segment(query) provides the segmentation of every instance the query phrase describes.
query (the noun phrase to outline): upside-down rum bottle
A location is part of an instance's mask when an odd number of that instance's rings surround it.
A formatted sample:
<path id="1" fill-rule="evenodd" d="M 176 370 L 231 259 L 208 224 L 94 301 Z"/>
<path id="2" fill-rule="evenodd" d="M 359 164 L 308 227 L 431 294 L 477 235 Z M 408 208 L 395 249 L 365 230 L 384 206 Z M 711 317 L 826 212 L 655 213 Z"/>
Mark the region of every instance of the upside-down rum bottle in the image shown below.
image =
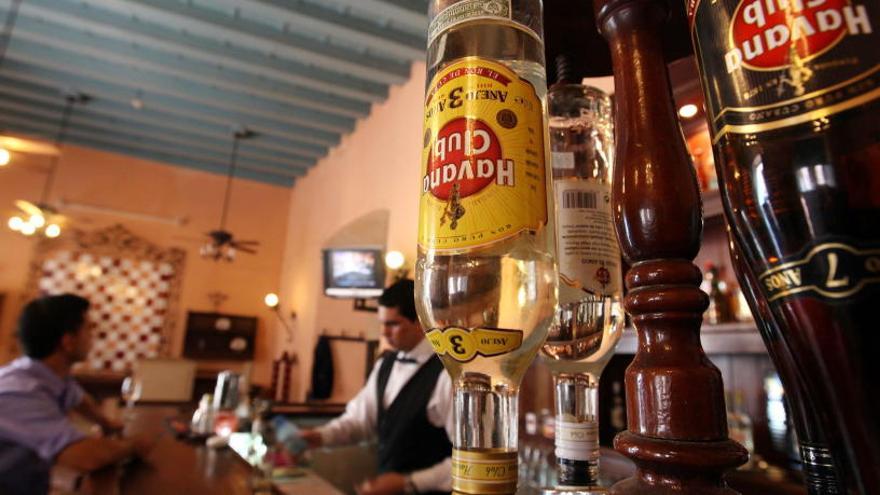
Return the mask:
<path id="1" fill-rule="evenodd" d="M 453 439 L 453 490 L 460 493 L 514 493 L 517 484 L 518 390 L 522 377 L 544 341 L 558 300 L 552 207 L 550 201 L 545 108 L 546 90 L 542 34 L 542 6 L 540 0 L 432 0 L 430 8 L 419 229 L 419 255 L 416 268 L 416 302 L 420 319 L 433 346 L 453 380 L 456 433 Z"/>
<path id="2" fill-rule="evenodd" d="M 786 350 L 773 358 L 795 362 L 777 363 L 777 368 L 797 367 L 811 407 L 816 409 L 839 473 L 849 493 L 880 494 L 880 394 L 878 389 L 880 334 L 877 330 L 876 309 L 880 301 L 880 39 L 880 2 L 871 0 L 689 0 L 688 9 L 696 55 L 700 68 L 726 216 L 747 267 L 757 282 Z"/>

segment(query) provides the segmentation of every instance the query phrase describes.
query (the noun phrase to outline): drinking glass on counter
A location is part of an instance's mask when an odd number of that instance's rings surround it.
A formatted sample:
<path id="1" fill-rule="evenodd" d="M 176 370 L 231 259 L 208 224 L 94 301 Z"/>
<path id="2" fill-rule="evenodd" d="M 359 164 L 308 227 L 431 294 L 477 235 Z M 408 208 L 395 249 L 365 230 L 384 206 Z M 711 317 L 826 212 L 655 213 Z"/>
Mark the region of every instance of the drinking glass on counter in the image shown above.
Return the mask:
<path id="1" fill-rule="evenodd" d="M 142 391 L 142 385 L 140 381 L 131 376 L 126 376 L 121 385 L 121 397 L 125 404 L 125 410 L 122 417 L 129 417 L 135 403 L 140 400 Z"/>

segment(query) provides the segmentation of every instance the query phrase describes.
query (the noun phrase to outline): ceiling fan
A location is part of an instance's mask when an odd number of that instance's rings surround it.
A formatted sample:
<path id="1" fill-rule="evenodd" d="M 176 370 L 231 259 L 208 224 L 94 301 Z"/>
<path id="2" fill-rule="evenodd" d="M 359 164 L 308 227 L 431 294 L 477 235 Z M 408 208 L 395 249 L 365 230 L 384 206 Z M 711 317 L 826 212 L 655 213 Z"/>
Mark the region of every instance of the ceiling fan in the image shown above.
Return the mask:
<path id="1" fill-rule="evenodd" d="M 26 236 L 30 236 L 35 234 L 41 230 L 46 237 L 53 238 L 58 237 L 61 233 L 62 228 L 66 222 L 66 218 L 62 215 L 56 209 L 45 203 L 33 203 L 26 200 L 15 200 L 14 204 L 18 212 L 8 220 L 8 226 L 11 230 L 16 231 Z"/>
<path id="2" fill-rule="evenodd" d="M 230 262 L 234 261 L 238 251 L 254 255 L 259 242 L 254 240 L 240 240 L 235 238 L 233 233 L 225 229 L 231 192 L 237 159 L 240 140 L 254 138 L 256 133 L 242 126 L 237 126 L 233 131 L 233 140 L 225 194 L 219 228 L 206 233 L 207 240 L 200 250 L 200 254 L 203 258 Z"/>
<path id="3" fill-rule="evenodd" d="M 59 236 L 67 219 L 55 207 L 51 206 L 48 202 L 60 160 L 60 155 L 54 154 L 51 159 L 42 193 L 39 201 L 35 202 L 19 199 L 13 203 L 18 212 L 8 220 L 8 227 L 26 236 L 31 236 L 40 232 L 47 237 L 52 238 Z M 64 93 L 65 105 L 62 111 L 58 130 L 54 143 L 56 149 L 60 148 L 64 141 L 75 104 L 86 104 L 91 99 L 88 95 L 74 91 L 67 91 Z"/>

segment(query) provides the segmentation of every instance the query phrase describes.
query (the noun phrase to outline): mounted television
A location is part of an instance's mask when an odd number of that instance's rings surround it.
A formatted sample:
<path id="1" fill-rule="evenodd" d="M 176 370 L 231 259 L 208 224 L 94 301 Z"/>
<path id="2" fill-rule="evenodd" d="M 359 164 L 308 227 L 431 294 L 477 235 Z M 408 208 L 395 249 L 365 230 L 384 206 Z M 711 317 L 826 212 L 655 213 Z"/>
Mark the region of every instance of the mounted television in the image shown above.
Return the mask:
<path id="1" fill-rule="evenodd" d="M 385 270 L 382 250 L 376 249 L 352 248 L 335 248 L 323 250 L 324 282 L 324 292 L 326 296 L 344 298 L 374 298 L 379 296 L 383 293 L 385 278 Z"/>

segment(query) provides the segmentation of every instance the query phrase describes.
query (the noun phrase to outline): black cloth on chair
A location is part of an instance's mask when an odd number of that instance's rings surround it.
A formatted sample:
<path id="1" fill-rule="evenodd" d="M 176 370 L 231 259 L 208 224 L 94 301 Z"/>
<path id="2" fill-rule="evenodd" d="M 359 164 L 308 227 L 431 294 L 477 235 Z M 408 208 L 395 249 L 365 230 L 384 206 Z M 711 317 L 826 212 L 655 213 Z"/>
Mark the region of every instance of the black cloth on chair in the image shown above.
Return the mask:
<path id="1" fill-rule="evenodd" d="M 327 336 L 323 335 L 319 337 L 314 350 L 314 357 L 312 366 L 311 389 L 308 395 L 309 400 L 317 400 L 328 399 L 332 393 L 334 378 L 334 368 L 330 340 Z"/>
<path id="2" fill-rule="evenodd" d="M 49 492 L 51 465 L 40 457 L 33 451 L 26 447 L 0 439 L 0 495 L 45 495 Z"/>

